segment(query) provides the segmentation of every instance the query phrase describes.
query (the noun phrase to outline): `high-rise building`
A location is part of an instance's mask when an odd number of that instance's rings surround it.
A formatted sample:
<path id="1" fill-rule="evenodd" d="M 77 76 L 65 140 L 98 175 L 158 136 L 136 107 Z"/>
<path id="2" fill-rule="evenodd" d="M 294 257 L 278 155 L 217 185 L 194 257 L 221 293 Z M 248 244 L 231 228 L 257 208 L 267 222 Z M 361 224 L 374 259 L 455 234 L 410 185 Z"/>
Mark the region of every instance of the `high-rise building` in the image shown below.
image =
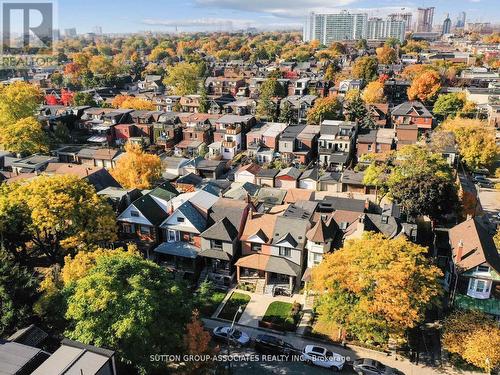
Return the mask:
<path id="1" fill-rule="evenodd" d="M 370 18 L 367 23 L 367 34 L 366 39 L 373 40 L 385 40 L 389 38 L 394 38 L 398 40 L 402 43 L 405 38 L 406 22 L 402 20 L 395 20 L 388 18 L 384 20 L 380 18 Z"/>
<path id="2" fill-rule="evenodd" d="M 405 23 L 405 31 L 411 31 L 412 27 L 412 18 L 413 14 L 410 12 L 406 12 L 404 13 L 393 13 L 388 15 L 388 19 L 392 21 L 404 21 Z"/>
<path id="3" fill-rule="evenodd" d="M 457 20 L 456 27 L 459 28 L 464 28 L 465 26 L 466 17 L 466 13 L 462 11 L 462 12 L 459 13 Z"/>
<path id="4" fill-rule="evenodd" d="M 448 13 L 443 23 L 442 30 L 442 34 L 449 34 L 451 30 L 451 27 L 452 23 Z"/>
<path id="5" fill-rule="evenodd" d="M 64 30 L 64 33 L 65 37 L 76 37 L 77 35 L 77 33 L 76 28 L 68 28 Z"/>
<path id="6" fill-rule="evenodd" d="M 353 40 L 366 38 L 367 28 L 367 21 L 368 17 L 366 13 L 351 13 L 347 11 L 343 11 L 339 13 L 319 13 L 311 12 L 307 18 L 304 26 L 303 35 L 304 41 L 308 41 L 317 40 L 321 43 L 327 45 L 335 41 Z"/>
<path id="7" fill-rule="evenodd" d="M 431 32 L 432 30 L 434 12 L 435 8 L 433 7 L 430 7 L 426 8 L 418 8 L 417 22 L 416 29 L 417 32 Z"/>

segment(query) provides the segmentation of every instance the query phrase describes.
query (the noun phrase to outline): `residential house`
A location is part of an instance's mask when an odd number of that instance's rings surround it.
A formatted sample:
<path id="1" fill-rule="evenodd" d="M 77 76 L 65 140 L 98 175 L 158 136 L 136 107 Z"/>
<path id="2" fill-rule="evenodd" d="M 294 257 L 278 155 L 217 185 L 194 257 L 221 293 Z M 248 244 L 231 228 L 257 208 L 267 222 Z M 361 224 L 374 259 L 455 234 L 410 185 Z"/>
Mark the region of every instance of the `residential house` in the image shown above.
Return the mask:
<path id="1" fill-rule="evenodd" d="M 48 164 L 43 174 L 52 175 L 68 175 L 75 176 L 86 181 L 95 188 L 96 192 L 98 192 L 108 187 L 121 188 L 121 186 L 110 173 L 108 170 L 102 167 L 93 167 L 82 165 L 74 164 L 58 163 L 54 162 Z"/>
<path id="2" fill-rule="evenodd" d="M 500 319 L 500 256 L 492 237 L 482 222 L 482 217 L 473 217 L 459 224 L 449 230 L 449 238 L 452 254 L 450 266 L 446 273 L 445 280 L 445 285 L 450 291 L 452 302 L 457 308 L 479 310 Z"/>
<path id="3" fill-rule="evenodd" d="M 138 82 L 138 87 L 140 91 L 141 92 L 151 92 L 149 91 L 159 92 L 163 89 L 162 76 L 160 75 L 154 75 L 148 74 L 150 75 L 145 75 L 144 79 Z"/>
<path id="4" fill-rule="evenodd" d="M 11 167 L 13 172 L 18 175 L 24 173 L 38 173 L 44 171 L 50 163 L 58 161 L 57 157 L 35 154 L 21 159 L 18 159 L 12 162 Z"/>
<path id="5" fill-rule="evenodd" d="M 309 109 L 313 107 L 316 101 L 317 97 L 316 95 L 289 95 L 281 100 L 280 105 L 281 110 L 287 102 L 290 106 L 293 114 L 293 123 L 305 123 Z"/>
<path id="6" fill-rule="evenodd" d="M 199 112 L 199 108 L 200 104 L 201 96 L 196 94 L 191 94 L 193 95 L 186 95 L 181 97 L 179 101 L 179 104 L 182 110 L 182 112 L 197 113 Z"/>
<path id="7" fill-rule="evenodd" d="M 328 172 L 328 171 L 319 177 L 319 191 L 325 191 L 329 192 L 334 193 L 342 192 L 342 188 L 341 179 L 342 174 L 338 172 Z"/>
<path id="8" fill-rule="evenodd" d="M 366 105 L 368 113 L 374 124 L 379 128 L 384 128 L 388 126 L 390 122 L 389 107 L 389 103 L 374 103 L 372 104 L 368 104 Z"/>
<path id="9" fill-rule="evenodd" d="M 211 143 L 212 137 L 212 128 L 210 122 L 206 119 L 198 122 L 190 122 L 183 130 L 183 140 L 175 145 L 175 154 L 180 156 L 181 155 L 189 155 L 191 156 L 198 155 L 201 150 L 203 144 L 207 145 Z"/>
<path id="10" fill-rule="evenodd" d="M 151 250 L 160 240 L 159 226 L 167 217 L 167 213 L 157 202 L 151 195 L 147 194 L 136 200 L 119 215 L 117 219 L 119 231 L 119 237 L 125 241 L 132 241 L 137 243 L 138 247 L 142 250 L 149 256 Z"/>
<path id="11" fill-rule="evenodd" d="M 433 124 L 433 117 L 429 110 L 420 102 L 416 101 L 410 101 L 402 103 L 391 110 L 391 120 L 394 127 L 396 130 L 401 125 L 416 125 L 420 133 L 431 131 Z"/>
<path id="12" fill-rule="evenodd" d="M 250 196 L 250 199 L 255 198 L 257 194 L 261 187 L 260 185 L 255 184 L 248 182 L 242 182 L 244 183 L 237 182 L 233 182 L 228 190 L 223 193 L 223 197 L 238 200 L 247 200 Z"/>
<path id="13" fill-rule="evenodd" d="M 240 237 L 243 231 L 251 204 L 244 200 L 236 200 L 225 198 L 220 198 L 210 209 L 208 215 L 208 229 L 201 233 L 201 250 L 199 254 L 202 260 L 202 265 L 204 269 L 199 279 L 204 281 L 205 277 L 219 285 L 229 287 L 235 278 L 235 268 L 234 264 L 240 253 Z"/>
<path id="14" fill-rule="evenodd" d="M 247 152 L 248 156 L 256 159 L 260 164 L 267 163 L 272 161 L 278 148 L 279 137 L 288 125 L 284 123 L 262 122 L 252 128 L 246 135 L 247 143 Z"/>
<path id="15" fill-rule="evenodd" d="M 363 87 L 363 83 L 364 83 L 362 79 L 348 79 L 339 82 L 338 87 L 333 87 L 335 88 L 330 89 L 330 92 L 332 92 L 332 89 L 336 91 L 336 93 L 340 96 L 344 96 L 348 91 L 355 90 L 361 90 Z"/>
<path id="16" fill-rule="evenodd" d="M 384 82 L 384 94 L 387 99 L 388 103 L 395 105 L 400 104 L 408 100 L 407 91 L 411 85 L 410 81 L 395 79 L 391 78 Z"/>
<path id="17" fill-rule="evenodd" d="M 153 101 L 156 106 L 158 111 L 167 112 L 174 112 L 176 107 L 178 104 L 181 98 L 181 96 L 169 95 L 158 95 L 153 98 Z"/>
<path id="18" fill-rule="evenodd" d="M 418 129 L 417 125 L 399 125 L 396 129 L 396 149 L 399 150 L 406 145 L 416 144 L 418 139 Z"/>
<path id="19" fill-rule="evenodd" d="M 232 160 L 236 154 L 246 149 L 246 134 L 251 127 L 255 124 L 255 117 L 250 115 L 240 116 L 230 114 L 226 114 L 215 121 L 214 143 L 220 143 L 220 153 L 223 159 Z M 215 145 L 211 145 L 212 149 Z"/>
<path id="20" fill-rule="evenodd" d="M 173 149 L 175 145 L 181 141 L 183 137 L 182 128 L 180 125 L 180 120 L 178 115 L 171 113 L 164 113 L 158 117 L 157 121 L 153 123 L 153 143 L 157 145 L 164 146 L 166 150 Z"/>
<path id="21" fill-rule="evenodd" d="M 244 165 L 239 168 L 235 173 L 235 182 L 238 182 L 243 183 L 248 182 L 254 184 L 258 183 L 257 182 L 257 175 L 261 168 L 259 165 L 253 163 L 249 163 L 251 164 Z"/>
<path id="22" fill-rule="evenodd" d="M 276 188 L 266 187 L 262 187 L 259 191 L 257 195 L 257 212 L 267 212 L 275 206 L 283 204 L 286 194 L 286 190 Z"/>
<path id="23" fill-rule="evenodd" d="M 334 170 L 341 171 L 349 164 L 352 158 L 355 148 L 358 128 L 356 122 L 325 120 L 321 123 L 320 134 L 318 141 L 318 146 L 319 162 L 323 165 Z"/>
<path id="24" fill-rule="evenodd" d="M 227 95 L 227 94 L 235 96 L 238 92 L 240 87 L 243 87 L 245 84 L 245 80 L 240 77 L 208 77 L 205 81 L 205 86 L 209 94 L 214 95 Z"/>
<path id="25" fill-rule="evenodd" d="M 223 108 L 223 112 L 241 116 L 248 115 L 255 115 L 256 111 L 257 101 L 251 98 L 244 97 L 234 101 L 230 102 L 226 104 L 224 104 Z"/>
<path id="26" fill-rule="evenodd" d="M 210 160 L 202 159 L 197 163 L 196 168 L 196 173 L 203 178 L 216 179 L 220 178 L 224 174 L 226 167 L 226 161 L 214 160 Z"/>
<path id="27" fill-rule="evenodd" d="M 316 155 L 317 143 L 320 130 L 320 126 L 310 125 L 290 125 L 282 133 L 279 140 L 279 151 L 283 160 L 289 162 L 298 162 L 302 164 L 306 164 L 313 160 Z"/>
<path id="28" fill-rule="evenodd" d="M 288 188 L 287 191 L 284 201 L 285 204 L 292 204 L 296 203 L 300 201 L 305 202 L 309 202 L 314 200 L 314 190 L 305 189 L 299 188 Z"/>
<path id="29" fill-rule="evenodd" d="M 106 201 L 110 204 L 114 211 L 117 216 L 119 215 L 136 200 L 142 196 L 141 190 L 135 189 L 127 189 L 120 187 L 114 187 L 110 186 L 97 192 L 98 195 L 106 199 Z"/>
<path id="30" fill-rule="evenodd" d="M 331 215 L 328 215 L 327 218 L 319 217 L 315 224 L 307 231 L 306 235 L 307 241 L 306 245 L 307 253 L 306 270 L 302 279 L 302 281 L 309 281 L 312 268 L 319 264 L 323 259 L 324 255 L 332 251 L 333 243 L 339 229 L 336 223 Z"/>
<path id="31" fill-rule="evenodd" d="M 162 168 L 162 177 L 163 177 L 169 180 L 173 180 L 180 176 L 184 174 L 184 167 L 190 160 L 186 158 L 174 157 L 169 157 L 164 154 L 163 153 L 160 157 Z"/>
<path id="32" fill-rule="evenodd" d="M 381 128 L 379 129 L 374 129 L 366 131 L 358 134 L 357 141 L 357 157 L 359 158 L 364 155 L 379 154 L 384 154 L 394 149 L 396 144 L 395 140 L 396 138 L 396 131 L 393 129 L 387 129 Z"/>

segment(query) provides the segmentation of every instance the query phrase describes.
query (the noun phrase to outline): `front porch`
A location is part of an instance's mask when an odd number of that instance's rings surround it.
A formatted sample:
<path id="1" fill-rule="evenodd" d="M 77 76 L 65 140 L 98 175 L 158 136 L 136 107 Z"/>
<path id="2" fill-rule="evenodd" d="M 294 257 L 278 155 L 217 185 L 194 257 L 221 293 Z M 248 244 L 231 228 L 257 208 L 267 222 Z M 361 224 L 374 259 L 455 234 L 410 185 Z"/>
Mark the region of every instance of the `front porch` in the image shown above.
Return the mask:
<path id="1" fill-rule="evenodd" d="M 300 266 L 284 258 L 262 254 L 253 254 L 240 259 L 236 263 L 236 269 L 237 281 L 240 283 L 246 283 L 255 284 L 256 288 L 256 293 L 274 295 L 278 294 L 291 295 L 297 285 L 297 280 L 300 275 Z"/>
<path id="2" fill-rule="evenodd" d="M 213 282 L 217 286 L 223 288 L 230 288 L 234 280 L 235 274 L 234 266 L 232 265 L 230 256 L 226 253 L 219 250 L 208 249 L 202 251 L 199 255 L 203 260 L 203 269 L 200 276 L 200 281 L 207 279 Z"/>
<path id="3" fill-rule="evenodd" d="M 195 277 L 199 273 L 198 249 L 194 246 L 185 242 L 164 242 L 154 249 L 155 259 L 157 263 L 184 279 L 194 281 Z"/>

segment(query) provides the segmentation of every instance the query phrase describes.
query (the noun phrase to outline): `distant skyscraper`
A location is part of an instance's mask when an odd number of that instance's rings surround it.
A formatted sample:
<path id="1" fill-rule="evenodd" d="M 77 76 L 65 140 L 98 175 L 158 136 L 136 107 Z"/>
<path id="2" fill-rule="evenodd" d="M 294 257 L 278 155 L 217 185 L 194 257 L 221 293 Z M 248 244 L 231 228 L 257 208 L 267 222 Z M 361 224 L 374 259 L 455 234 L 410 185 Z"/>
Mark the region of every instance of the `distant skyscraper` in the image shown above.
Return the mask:
<path id="1" fill-rule="evenodd" d="M 457 20 L 456 26 L 457 28 L 461 28 L 465 27 L 466 15 L 466 13 L 462 11 L 462 12 L 459 13 Z"/>
<path id="2" fill-rule="evenodd" d="M 102 35 L 102 27 L 100 26 L 94 26 L 93 31 L 94 34 L 98 35 Z"/>
<path id="3" fill-rule="evenodd" d="M 76 37 L 77 35 L 77 33 L 76 28 L 69 28 L 64 30 L 64 35 L 67 37 Z"/>
<path id="4" fill-rule="evenodd" d="M 367 25 L 367 34 L 366 38 L 370 40 L 385 40 L 389 38 L 394 38 L 398 40 L 402 43 L 405 38 L 406 22 L 402 20 L 394 20 L 389 17 L 385 20 L 378 18 L 372 18 L 368 20 Z"/>
<path id="5" fill-rule="evenodd" d="M 317 40 L 321 43 L 327 45 L 335 41 L 353 40 L 366 38 L 367 28 L 367 21 L 368 17 L 366 13 L 350 13 L 346 11 L 338 13 L 317 13 L 311 12 L 307 18 L 304 26 L 303 35 L 304 41 L 308 41 Z"/>
<path id="6" fill-rule="evenodd" d="M 447 14 L 446 18 L 443 23 L 442 30 L 442 34 L 449 34 L 451 30 L 451 27 L 452 23 L 450 17 L 449 19 L 449 14 Z"/>
<path id="7" fill-rule="evenodd" d="M 419 32 L 431 32 L 432 30 L 434 12 L 435 8 L 434 7 L 431 7 L 427 8 L 418 8 L 417 23 L 416 31 Z"/>
<path id="8" fill-rule="evenodd" d="M 388 15 L 388 19 L 392 21 L 404 21 L 405 23 L 405 31 L 410 31 L 412 28 L 412 18 L 413 14 L 411 12 L 407 12 L 405 13 L 393 13 Z"/>

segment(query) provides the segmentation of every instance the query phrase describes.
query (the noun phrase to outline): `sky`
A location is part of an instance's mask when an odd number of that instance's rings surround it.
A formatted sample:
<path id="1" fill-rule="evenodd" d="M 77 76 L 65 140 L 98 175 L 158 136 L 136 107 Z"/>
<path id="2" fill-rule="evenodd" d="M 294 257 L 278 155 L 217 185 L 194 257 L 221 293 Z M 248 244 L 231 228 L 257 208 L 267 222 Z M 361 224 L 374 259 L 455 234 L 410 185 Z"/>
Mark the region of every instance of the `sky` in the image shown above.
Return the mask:
<path id="1" fill-rule="evenodd" d="M 62 31 L 66 28 L 76 27 L 78 33 L 92 32 L 95 26 L 100 26 L 104 33 L 130 33 L 142 31 L 186 32 L 195 31 L 228 31 L 254 27 L 264 30 L 300 29 L 307 14 L 311 11 L 338 11 L 343 9 L 360 10 L 372 16 L 382 16 L 395 11 L 413 11 L 420 7 L 436 6 L 434 24 L 441 24 L 448 12 L 454 24 L 459 11 L 466 11 L 468 21 L 500 23 L 500 9 L 498 0 L 343 0 L 57 0 L 57 12 L 58 26 Z"/>

